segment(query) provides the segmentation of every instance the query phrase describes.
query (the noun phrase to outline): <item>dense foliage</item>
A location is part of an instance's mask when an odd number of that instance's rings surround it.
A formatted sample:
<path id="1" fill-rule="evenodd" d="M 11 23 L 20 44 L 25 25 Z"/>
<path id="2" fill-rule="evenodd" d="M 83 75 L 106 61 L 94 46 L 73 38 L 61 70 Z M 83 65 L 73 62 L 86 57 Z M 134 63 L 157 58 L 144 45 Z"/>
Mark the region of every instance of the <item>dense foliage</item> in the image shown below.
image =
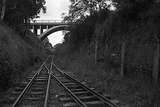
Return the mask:
<path id="1" fill-rule="evenodd" d="M 34 66 L 42 61 L 45 57 L 47 53 L 46 52 L 42 43 L 38 40 L 36 36 L 31 33 L 32 32 L 27 31 L 25 37 L 24 35 L 20 36 L 17 33 L 7 26 L 3 24 L 0 24 L 0 32 L 1 30 L 0 39 L 0 85 L 1 83 L 0 89 L 0 93 L 2 90 L 5 91 L 10 87 L 12 86 L 18 81 L 28 72 L 27 69 Z"/>
<path id="2" fill-rule="evenodd" d="M 21 78 L 27 73 L 25 70 L 31 66 L 34 66 L 37 62 L 37 64 L 41 62 L 46 55 L 47 54 L 43 45 L 37 38 L 36 36 L 29 31 L 24 28 L 23 24 L 26 23 L 34 18 L 38 17 L 38 14 L 42 9 L 44 13 L 46 11 L 45 4 L 45 0 L 0 0 L 0 32 L 1 30 L 0 39 L 0 82 L 1 86 L 0 87 L 0 91 L 5 91 Z"/>
<path id="3" fill-rule="evenodd" d="M 41 9 L 45 12 L 46 9 L 44 5 L 45 4 L 45 0 L 1 0 L 0 3 L 1 13 L 3 12 L 1 11 L 5 11 L 4 14 L 4 18 L 3 20 L 7 23 L 11 25 L 15 25 L 19 24 L 24 23 L 24 19 L 26 21 L 30 19 L 32 19 L 36 17 L 38 17 L 38 13 L 39 13 Z M 3 10 L 2 9 L 5 5 L 5 10 Z M 2 2 L 5 1 L 5 4 Z"/>
<path id="4" fill-rule="evenodd" d="M 69 13 L 64 19 L 66 21 L 72 21 L 83 20 L 87 17 L 85 16 L 91 15 L 98 11 L 106 8 L 110 6 L 106 4 L 108 3 L 105 1 L 109 1 L 107 0 L 77 0 L 79 1 L 75 0 L 70 0 L 71 2 Z"/>
<path id="5" fill-rule="evenodd" d="M 111 0 L 113 1 L 107 0 L 78 0 L 78 2 L 75 2 L 72 0 L 69 13 L 64 19 L 64 21 L 71 21 L 79 23 L 74 25 L 70 35 L 66 35 L 64 44 L 70 44 L 70 48 L 79 49 L 84 46 L 91 53 L 95 53 L 96 60 L 103 58 L 108 69 L 110 65 L 114 65 L 113 62 L 114 62 L 112 57 L 113 53 L 119 56 L 119 67 L 120 65 L 120 59 L 124 58 L 122 54 L 125 56 L 125 61 L 122 62 L 125 66 L 125 70 L 128 70 L 128 65 L 131 70 L 132 67 L 134 72 L 138 68 L 146 70 L 151 72 L 154 66 L 153 57 L 156 51 L 156 47 L 158 47 L 159 39 L 160 23 L 159 25 L 160 4 L 158 1 L 144 0 Z M 127 71 L 133 71 L 129 70 Z M 152 73 L 148 72 L 146 73 Z"/>
<path id="6" fill-rule="evenodd" d="M 105 28 L 106 31 L 108 27 L 108 32 L 106 33 L 123 33 L 125 34 L 130 31 L 131 26 L 135 25 L 138 26 L 139 26 L 150 21 L 152 21 L 155 27 L 155 30 L 159 31 L 158 26 L 159 26 L 158 21 L 159 23 L 158 16 L 159 12 L 160 4 L 156 2 L 154 2 L 150 0 L 122 0 L 124 1 L 118 0 L 113 0 L 112 3 L 111 3 L 107 5 L 107 1 L 110 2 L 107 0 L 79 0 L 78 2 L 72 1 L 71 2 L 70 10 L 68 16 L 67 16 L 63 19 L 66 21 L 75 21 L 80 23 L 79 25 L 75 26 L 75 30 L 81 29 L 84 29 L 84 31 L 79 31 L 79 33 L 77 32 L 78 33 L 77 38 L 79 38 L 78 36 L 84 36 L 84 40 L 86 38 L 88 38 L 82 34 L 85 32 L 86 33 L 88 32 L 90 36 L 94 33 L 95 27 L 99 24 L 101 25 L 105 23 L 108 24 L 106 30 Z M 117 8 L 114 11 L 110 10 L 111 5 L 115 7 L 113 8 Z M 110 35 L 106 35 L 104 36 L 108 36 Z M 88 14 L 85 13 L 88 12 Z M 84 27 L 79 27 L 82 26 Z M 91 29 L 89 28 L 92 27 Z"/>

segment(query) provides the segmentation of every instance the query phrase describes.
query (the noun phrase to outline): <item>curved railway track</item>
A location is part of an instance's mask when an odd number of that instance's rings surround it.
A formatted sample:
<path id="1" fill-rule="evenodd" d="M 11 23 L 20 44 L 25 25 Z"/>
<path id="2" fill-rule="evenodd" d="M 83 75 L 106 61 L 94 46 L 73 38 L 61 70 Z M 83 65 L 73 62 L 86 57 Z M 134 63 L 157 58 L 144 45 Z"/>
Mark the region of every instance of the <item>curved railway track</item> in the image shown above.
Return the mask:
<path id="1" fill-rule="evenodd" d="M 53 65 L 52 65 L 55 69 L 55 71 L 52 71 L 52 75 L 54 79 L 58 82 L 60 86 L 64 88 L 64 90 L 68 93 L 63 95 L 62 94 L 61 102 L 62 100 L 65 104 L 63 105 L 66 107 L 118 107 L 118 105 L 117 105 L 112 102 L 107 98 L 101 95 L 95 91 L 86 86 L 77 80 L 66 73 L 64 72 L 53 63 Z"/>
<path id="2" fill-rule="evenodd" d="M 28 76 L 24 82 L 18 85 L 18 88 L 17 86 L 12 94 L 13 96 L 14 94 L 13 100 L 14 98 L 14 104 L 13 102 L 12 107 L 52 107 L 48 104 L 50 103 L 49 96 L 51 96 L 50 93 L 50 87 L 52 77 L 61 87 L 62 87 L 65 92 L 66 93 L 62 93 L 59 97 L 59 100 L 63 103 L 63 107 L 118 107 L 117 105 L 113 103 L 107 98 L 103 96 L 98 93 L 77 80 L 66 73 L 56 66 L 54 62 L 53 61 L 53 56 L 49 56 L 46 60 L 34 74 L 33 73 Z"/>

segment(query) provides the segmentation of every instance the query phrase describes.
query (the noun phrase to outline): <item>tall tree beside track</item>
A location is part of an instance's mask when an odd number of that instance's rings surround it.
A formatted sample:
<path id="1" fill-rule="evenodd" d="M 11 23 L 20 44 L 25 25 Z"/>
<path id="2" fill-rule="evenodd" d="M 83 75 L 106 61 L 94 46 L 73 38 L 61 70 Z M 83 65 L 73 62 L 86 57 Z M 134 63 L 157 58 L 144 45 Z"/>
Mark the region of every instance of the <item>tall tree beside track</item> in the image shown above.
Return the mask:
<path id="1" fill-rule="evenodd" d="M 64 19 L 64 20 L 71 21 L 83 20 L 87 17 L 86 16 L 94 14 L 96 12 L 106 8 L 110 6 L 108 4 L 107 6 L 107 1 L 110 1 L 108 0 L 70 0 L 71 3 L 69 13 Z"/>
<path id="2" fill-rule="evenodd" d="M 153 60 L 154 58 L 153 63 L 153 71 L 152 75 L 154 79 L 155 82 L 158 82 L 159 72 L 160 74 L 159 69 L 160 71 L 160 39 L 158 36 L 156 39 L 156 43 L 157 45 L 154 53 L 154 57 Z"/>
<path id="3" fill-rule="evenodd" d="M 1 20 L 3 20 L 5 15 L 6 5 L 6 0 L 2 0 L 1 7 L 2 7 L 1 10 Z"/>
<path id="4" fill-rule="evenodd" d="M 2 20 L 10 25 L 14 25 L 13 26 L 15 25 L 24 23 L 24 20 L 26 20 L 26 21 L 30 19 L 32 19 L 39 16 L 38 15 L 38 14 L 42 9 L 45 13 L 46 9 L 44 5 L 45 5 L 45 0 L 3 0 L 3 1 L 0 6 L 1 10 L 2 10 L 1 13 L 1 19 L 4 19 Z"/>

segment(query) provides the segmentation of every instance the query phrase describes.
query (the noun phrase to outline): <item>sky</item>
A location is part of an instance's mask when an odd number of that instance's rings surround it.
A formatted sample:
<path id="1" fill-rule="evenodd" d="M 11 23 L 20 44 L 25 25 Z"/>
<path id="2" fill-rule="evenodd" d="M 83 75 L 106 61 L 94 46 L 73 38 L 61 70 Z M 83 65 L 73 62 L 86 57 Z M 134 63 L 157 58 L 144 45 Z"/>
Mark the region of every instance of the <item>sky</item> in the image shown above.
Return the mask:
<path id="1" fill-rule="evenodd" d="M 69 0 L 46 0 L 46 2 L 47 12 L 45 14 L 41 13 L 40 14 L 40 19 L 37 20 L 62 20 L 62 13 L 68 13 L 70 3 Z M 63 37 L 65 36 L 62 35 L 62 31 L 57 31 L 59 32 L 56 32 L 48 36 L 49 41 L 54 47 L 54 45 L 63 41 Z"/>

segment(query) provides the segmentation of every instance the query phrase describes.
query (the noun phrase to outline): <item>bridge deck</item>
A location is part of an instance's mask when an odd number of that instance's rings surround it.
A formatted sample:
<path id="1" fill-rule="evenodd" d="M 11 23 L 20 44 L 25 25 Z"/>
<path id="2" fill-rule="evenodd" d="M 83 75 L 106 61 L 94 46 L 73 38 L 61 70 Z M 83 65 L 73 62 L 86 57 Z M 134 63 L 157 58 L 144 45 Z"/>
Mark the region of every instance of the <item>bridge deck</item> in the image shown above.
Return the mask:
<path id="1" fill-rule="evenodd" d="M 58 20 L 33 20 L 35 21 L 31 21 L 30 24 L 31 25 L 65 25 L 72 24 L 74 23 L 60 21 Z"/>
<path id="2" fill-rule="evenodd" d="M 37 29 L 43 29 L 50 28 L 54 26 L 65 25 L 73 25 L 77 23 L 71 22 L 66 22 L 54 20 L 32 20 L 34 21 L 29 21 L 31 22 L 27 24 L 27 27 L 30 29 L 34 29 L 32 28 Z"/>
<path id="3" fill-rule="evenodd" d="M 74 23 L 70 23 L 58 22 L 46 23 L 43 23 L 45 22 L 39 23 L 41 22 L 37 23 L 30 23 L 30 25 L 65 25 L 72 24 Z"/>

